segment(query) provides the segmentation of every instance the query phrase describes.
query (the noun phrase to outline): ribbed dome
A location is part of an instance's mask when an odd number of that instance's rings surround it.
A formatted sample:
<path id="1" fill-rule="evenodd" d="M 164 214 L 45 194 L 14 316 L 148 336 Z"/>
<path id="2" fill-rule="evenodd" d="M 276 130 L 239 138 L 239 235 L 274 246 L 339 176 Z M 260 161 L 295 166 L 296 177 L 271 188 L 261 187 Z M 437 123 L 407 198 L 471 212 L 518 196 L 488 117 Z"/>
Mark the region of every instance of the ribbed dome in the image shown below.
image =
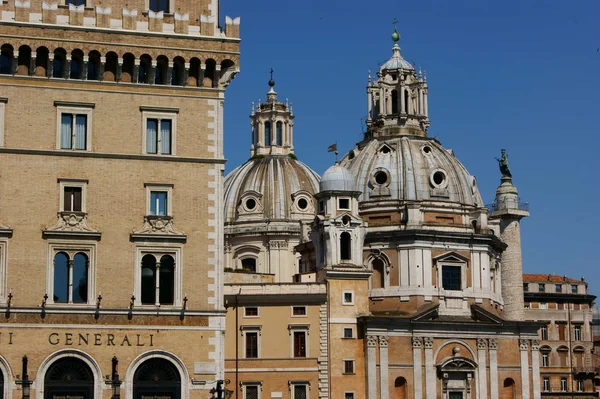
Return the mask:
<path id="1" fill-rule="evenodd" d="M 304 219 L 314 216 L 313 195 L 317 192 L 319 185 L 319 176 L 305 164 L 288 156 L 267 156 L 249 161 L 233 170 L 225 179 L 225 222 L 234 222 L 240 219 L 269 219 L 273 220 L 296 219 Z"/>
<path id="2" fill-rule="evenodd" d="M 396 44 L 394 44 L 392 57 L 387 61 L 380 67 L 380 71 L 389 70 L 407 69 L 414 70 L 413 64 L 411 64 L 402 57 L 400 53 L 400 47 Z"/>
<path id="3" fill-rule="evenodd" d="M 417 201 L 425 200 L 438 201 L 447 201 L 469 205 L 484 206 L 474 178 L 457 159 L 451 150 L 447 150 L 434 140 L 426 137 L 402 136 L 383 141 L 375 139 L 360 144 L 343 158 L 341 162 L 355 177 L 358 191 L 362 191 L 359 201 L 391 199 Z"/>
<path id="4" fill-rule="evenodd" d="M 321 192 L 328 191 L 356 191 L 356 185 L 354 177 L 348 169 L 336 163 L 336 164 L 327 169 L 322 176 L 319 187 Z"/>

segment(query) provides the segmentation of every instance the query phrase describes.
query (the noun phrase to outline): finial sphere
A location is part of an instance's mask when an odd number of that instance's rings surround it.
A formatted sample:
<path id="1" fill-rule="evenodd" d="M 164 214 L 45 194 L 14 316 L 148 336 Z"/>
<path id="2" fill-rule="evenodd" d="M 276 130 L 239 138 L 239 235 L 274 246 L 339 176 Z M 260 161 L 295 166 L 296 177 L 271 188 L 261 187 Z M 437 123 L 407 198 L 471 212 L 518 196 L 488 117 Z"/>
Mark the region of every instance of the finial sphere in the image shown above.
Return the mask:
<path id="1" fill-rule="evenodd" d="M 269 80 L 268 84 L 270 87 L 274 87 L 275 86 L 275 82 L 272 78 L 271 80 Z"/>
<path id="2" fill-rule="evenodd" d="M 398 30 L 394 30 L 393 34 L 392 35 L 392 39 L 396 44 L 400 39 L 400 34 L 396 31 Z"/>

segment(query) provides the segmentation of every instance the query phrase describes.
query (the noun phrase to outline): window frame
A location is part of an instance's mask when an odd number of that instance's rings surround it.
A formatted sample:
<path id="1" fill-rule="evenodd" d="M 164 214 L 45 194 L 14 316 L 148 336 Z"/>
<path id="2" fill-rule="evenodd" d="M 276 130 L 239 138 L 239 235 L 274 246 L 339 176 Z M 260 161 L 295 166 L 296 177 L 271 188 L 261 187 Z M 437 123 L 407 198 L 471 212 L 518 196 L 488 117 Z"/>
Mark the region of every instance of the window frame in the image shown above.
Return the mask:
<path id="1" fill-rule="evenodd" d="M 297 387 L 304 387 L 305 391 L 305 398 L 308 399 L 310 398 L 310 381 L 288 381 L 288 384 L 290 392 L 290 399 L 298 399 L 296 398 L 295 389 Z"/>
<path id="2" fill-rule="evenodd" d="M 176 10 L 175 5 L 175 0 L 166 0 L 168 3 L 167 10 L 162 11 L 165 14 L 173 14 L 173 10 Z M 150 9 L 150 0 L 145 0 L 145 8 L 146 12 L 147 12 L 151 11 L 156 13 L 161 12 L 161 11 L 154 11 Z"/>
<path id="3" fill-rule="evenodd" d="M 257 399 L 260 399 L 261 395 L 262 387 L 262 381 L 241 381 L 240 384 L 243 396 L 243 399 L 247 399 L 247 395 L 246 391 L 247 387 L 256 387 L 257 389 Z"/>
<path id="4" fill-rule="evenodd" d="M 562 284 L 558 283 L 556 283 L 555 286 L 555 292 L 558 293 L 562 293 Z"/>
<path id="5" fill-rule="evenodd" d="M 574 325 L 573 328 L 573 340 L 576 341 L 582 341 L 583 333 L 583 329 L 582 331 L 581 325 Z"/>
<path id="6" fill-rule="evenodd" d="M 355 392 L 344 392 L 344 399 L 355 399 Z M 350 395 L 352 396 L 347 396 Z"/>
<path id="7" fill-rule="evenodd" d="M 542 351 L 540 351 L 541 357 L 541 367 L 545 368 L 550 367 L 549 364 L 550 364 L 549 359 L 550 361 L 550 352 L 546 350 Z"/>
<path id="8" fill-rule="evenodd" d="M 58 102 L 55 102 L 56 112 L 56 150 L 67 151 L 90 152 L 92 147 L 93 108 L 94 110 L 95 104 Z M 71 148 L 62 148 L 61 137 L 62 114 L 81 115 L 86 115 L 86 142 L 85 149 L 76 149 L 74 139 L 71 144 Z"/>
<path id="9" fill-rule="evenodd" d="M 244 306 L 244 311 L 243 318 L 259 318 L 260 316 L 260 307 L 258 306 Z M 258 310 L 256 315 L 248 315 L 247 313 L 247 309 L 249 309 L 249 308 Z"/>
<path id="10" fill-rule="evenodd" d="M 310 331 L 309 333 L 310 326 L 305 324 L 299 325 L 289 324 L 288 329 L 290 337 L 290 358 L 295 359 L 302 359 L 309 358 L 309 337 Z M 295 339 L 296 333 L 304 333 L 304 356 L 296 356 L 295 351 Z"/>
<path id="11" fill-rule="evenodd" d="M 571 284 L 571 293 L 573 294 L 577 294 L 578 292 L 578 285 L 576 284 Z"/>
<path id="12" fill-rule="evenodd" d="M 562 392 L 567 392 L 568 385 L 568 381 L 567 377 L 561 377 L 560 384 L 561 393 Z"/>
<path id="13" fill-rule="evenodd" d="M 7 299 L 7 273 L 6 273 L 8 265 L 8 237 L 0 234 L 0 303 L 6 303 Z"/>
<path id="14" fill-rule="evenodd" d="M 546 292 L 546 284 L 544 283 L 538 283 L 538 292 Z"/>
<path id="15" fill-rule="evenodd" d="M 4 147 L 4 135 L 5 115 L 5 110 L 7 102 L 8 102 L 8 98 L 0 97 L 0 147 Z"/>
<path id="16" fill-rule="evenodd" d="M 355 339 L 354 327 L 343 327 L 342 330 L 342 339 Z M 346 336 L 346 332 L 349 331 L 350 331 L 350 336 L 348 337 Z"/>
<path id="17" fill-rule="evenodd" d="M 308 317 L 308 311 L 307 306 L 303 305 L 293 305 L 290 307 L 291 311 L 291 317 L 296 318 L 304 318 Z M 304 314 L 298 315 L 294 314 L 294 310 L 297 308 L 303 308 L 304 310 Z"/>
<path id="18" fill-rule="evenodd" d="M 540 339 L 543 340 L 548 340 L 549 338 L 549 327 L 547 323 L 540 328 Z"/>
<path id="19" fill-rule="evenodd" d="M 342 367 L 343 365 L 342 374 L 345 375 L 356 375 L 355 359 L 343 359 L 343 360 Z M 349 364 L 353 365 L 352 366 L 352 371 L 350 372 L 348 372 L 346 367 Z"/>
<path id="20" fill-rule="evenodd" d="M 351 209 L 352 204 L 351 201 L 351 197 L 338 197 L 337 200 L 337 209 L 339 210 L 343 210 L 350 211 Z M 341 202 L 342 201 L 347 201 L 348 205 L 348 207 L 342 207 Z"/>
<path id="21" fill-rule="evenodd" d="M 143 183 L 146 191 L 146 206 L 145 215 L 153 217 L 172 217 L 173 213 L 172 211 L 173 195 L 173 191 L 174 185 L 167 183 Z M 151 202 L 152 192 L 167 192 L 167 198 L 166 215 L 155 215 L 151 213 Z"/>
<path id="22" fill-rule="evenodd" d="M 342 293 L 342 298 L 341 298 L 343 307 L 344 306 L 353 306 L 355 303 L 355 298 L 354 291 L 352 290 L 343 290 Z M 346 294 L 350 294 L 352 297 L 351 301 L 346 301 Z"/>
<path id="23" fill-rule="evenodd" d="M 261 338 L 260 340 L 261 335 L 262 325 L 241 325 L 240 329 L 242 337 L 242 353 L 240 359 L 261 359 Z M 256 351 L 257 357 L 247 357 L 247 334 L 253 334 L 255 333 L 257 338 L 256 347 Z"/>
<path id="24" fill-rule="evenodd" d="M 173 108 L 166 108 L 146 107 L 142 106 L 140 108 L 142 115 L 142 155 L 167 157 L 176 156 L 177 154 L 177 149 L 176 145 L 177 141 L 177 116 L 179 112 L 179 109 Z M 157 153 L 149 153 L 147 146 L 147 124 L 149 119 L 158 119 L 158 127 L 160 130 L 160 121 L 165 120 L 171 120 L 171 150 L 170 154 L 161 154 L 160 140 L 157 145 Z"/>
<path id="25" fill-rule="evenodd" d="M 577 378 L 576 381 L 576 388 L 577 392 L 585 392 L 585 388 L 584 381 L 582 378 Z"/>
<path id="26" fill-rule="evenodd" d="M 56 240 L 48 241 L 46 281 L 46 292 L 48 296 L 46 300 L 46 305 L 69 306 L 93 306 L 96 302 L 96 241 L 69 242 Z M 75 254 L 80 253 L 86 254 L 88 258 L 88 285 L 87 302 L 83 303 L 72 303 L 72 293 L 69 291 L 69 300 L 67 303 L 61 302 L 54 302 L 53 294 L 54 292 L 54 261 L 55 255 L 60 252 L 66 252 L 73 260 Z M 69 278 L 71 281 L 72 275 Z"/>
<path id="27" fill-rule="evenodd" d="M 550 392 L 550 378 L 548 377 L 543 377 L 543 379 L 542 388 L 543 392 Z"/>
<path id="28" fill-rule="evenodd" d="M 142 258 L 146 255 L 152 255 L 159 260 L 165 255 L 170 255 L 174 260 L 174 304 L 161 304 L 160 307 L 173 308 L 182 306 L 182 268 L 183 263 L 182 250 L 182 246 L 178 245 L 169 246 L 139 245 L 135 249 L 134 278 L 134 306 L 146 308 L 151 307 L 157 307 L 157 304 L 142 304 Z"/>
<path id="29" fill-rule="evenodd" d="M 87 213 L 87 188 L 89 181 L 86 179 L 82 179 L 58 178 L 59 184 L 59 212 L 64 213 Z M 69 187 L 76 188 L 82 188 L 81 201 L 81 211 L 68 211 L 64 209 L 65 189 Z"/>

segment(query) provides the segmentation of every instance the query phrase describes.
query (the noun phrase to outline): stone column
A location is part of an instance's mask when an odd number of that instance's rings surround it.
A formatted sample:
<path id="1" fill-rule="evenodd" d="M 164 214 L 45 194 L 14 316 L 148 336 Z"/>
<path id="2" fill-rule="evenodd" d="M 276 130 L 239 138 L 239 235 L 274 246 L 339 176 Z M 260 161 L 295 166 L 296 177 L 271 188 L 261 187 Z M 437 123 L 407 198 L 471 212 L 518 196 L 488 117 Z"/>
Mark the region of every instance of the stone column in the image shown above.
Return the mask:
<path id="1" fill-rule="evenodd" d="M 371 120 L 373 118 L 371 117 L 372 111 L 372 106 L 373 98 L 372 91 L 369 89 L 367 89 L 368 99 L 368 113 L 367 120 Z"/>
<path id="2" fill-rule="evenodd" d="M 173 85 L 172 78 L 173 74 L 172 73 L 174 65 L 175 64 L 171 61 L 169 61 L 168 64 L 167 71 L 167 75 L 164 80 L 165 83 L 163 84 L 168 85 Z M 179 78 L 183 79 L 183 75 Z"/>
<path id="3" fill-rule="evenodd" d="M 65 59 L 64 67 L 62 76 L 66 79 L 70 79 L 71 65 L 72 59 L 70 55 L 67 55 Z"/>
<path id="4" fill-rule="evenodd" d="M 533 390 L 533 399 L 541 399 L 541 389 L 540 364 L 539 359 L 540 361 L 540 355 L 539 351 L 540 347 L 540 343 L 539 340 L 531 340 L 532 356 L 531 354 L 532 362 L 532 368 Z"/>
<path id="5" fill-rule="evenodd" d="M 423 399 L 422 384 L 422 353 L 423 339 L 420 337 L 412 337 L 413 353 L 413 367 L 414 383 L 413 381 L 414 389 L 414 399 Z"/>
<path id="6" fill-rule="evenodd" d="M 376 353 L 377 337 L 372 335 L 368 335 L 366 344 L 367 346 L 366 354 L 367 358 L 366 360 L 367 366 L 366 375 L 367 373 L 367 399 L 377 399 L 377 386 L 376 363 Z"/>
<path id="7" fill-rule="evenodd" d="M 389 399 L 389 381 L 388 358 L 388 337 L 384 336 L 379 336 L 380 365 L 380 399 Z"/>
<path id="8" fill-rule="evenodd" d="M 403 84 L 401 84 L 400 87 L 399 95 L 400 99 L 400 106 L 399 113 L 401 114 L 405 112 L 404 109 L 404 92 L 405 88 Z"/>
<path id="9" fill-rule="evenodd" d="M 148 84 L 155 84 L 155 73 L 157 65 L 157 61 L 156 60 L 152 60 L 150 63 L 149 69 L 148 72 Z M 165 79 L 167 77 L 163 77 L 163 82 Z"/>
<path id="10" fill-rule="evenodd" d="M 11 67 L 11 73 L 12 75 L 16 75 L 17 74 L 18 64 L 19 51 L 18 50 L 14 50 L 16 51 L 13 51 L 13 59 Z"/>
<path id="11" fill-rule="evenodd" d="M 384 92 L 383 88 L 380 88 L 379 91 L 379 114 L 382 115 L 384 114 L 384 110 L 385 100 Z"/>
<path id="12" fill-rule="evenodd" d="M 35 70 L 36 64 L 37 52 L 36 51 L 32 51 L 31 55 L 29 71 L 29 75 L 31 76 L 35 76 Z"/>
<path id="13" fill-rule="evenodd" d="M 424 95 L 424 110 L 425 116 L 429 117 L 428 116 L 428 95 L 427 90 L 425 90 Z"/>
<path id="14" fill-rule="evenodd" d="M 53 54 L 49 54 L 48 57 L 47 71 L 47 76 L 48 78 L 52 78 L 53 76 L 53 69 L 54 65 L 53 63 L 54 59 L 54 55 Z"/>
<path id="15" fill-rule="evenodd" d="M 87 76 L 88 68 L 87 68 L 89 60 L 89 56 L 83 56 L 82 67 L 80 71 L 80 79 L 83 80 L 87 80 Z"/>
<path id="16" fill-rule="evenodd" d="M 101 56 L 100 58 L 100 62 L 98 66 L 98 81 L 103 81 L 106 61 L 106 57 Z M 116 80 L 116 75 L 115 77 L 115 82 Z"/>
<path id="17" fill-rule="evenodd" d="M 182 86 L 186 87 L 187 86 L 187 82 L 189 78 L 190 63 L 184 63 L 184 68 L 183 75 L 182 80 L 183 78 L 182 85 Z"/>
<path id="18" fill-rule="evenodd" d="M 490 399 L 498 399 L 499 390 L 498 389 L 498 373 L 497 350 L 497 338 L 490 338 L 488 341 L 489 351 L 490 373 Z"/>
<path id="19" fill-rule="evenodd" d="M 521 366 L 521 375 L 522 399 L 530 399 L 530 389 L 529 366 L 528 352 L 529 346 L 529 341 L 524 339 L 520 339 L 519 342 Z"/>
<path id="20" fill-rule="evenodd" d="M 477 339 L 478 358 L 479 368 L 478 373 L 479 387 L 479 391 L 478 396 L 481 398 L 487 398 L 487 376 L 486 353 L 486 339 Z"/>
<path id="21" fill-rule="evenodd" d="M 120 82 L 121 80 L 121 78 L 123 66 L 124 61 L 123 58 L 118 58 L 117 61 L 117 66 L 116 71 L 115 82 Z M 132 75 L 131 79 L 131 83 L 134 83 L 134 78 Z"/>
<path id="22" fill-rule="evenodd" d="M 131 78 L 131 83 L 140 83 L 139 80 L 139 75 L 140 59 L 135 59 L 134 62 L 133 75 Z"/>
<path id="23" fill-rule="evenodd" d="M 425 337 L 423 340 L 424 345 L 425 359 L 425 371 L 426 393 L 426 398 L 436 398 L 436 373 L 434 361 L 433 350 L 433 338 L 429 337 Z"/>

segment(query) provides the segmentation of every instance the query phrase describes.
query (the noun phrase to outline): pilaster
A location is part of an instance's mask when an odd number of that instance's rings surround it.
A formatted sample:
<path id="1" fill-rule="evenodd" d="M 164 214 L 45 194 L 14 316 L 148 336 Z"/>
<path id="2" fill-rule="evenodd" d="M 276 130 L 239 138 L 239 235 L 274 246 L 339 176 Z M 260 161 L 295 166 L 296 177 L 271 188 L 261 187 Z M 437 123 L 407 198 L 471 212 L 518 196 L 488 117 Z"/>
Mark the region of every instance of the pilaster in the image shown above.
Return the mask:
<path id="1" fill-rule="evenodd" d="M 531 342 L 532 356 L 531 354 L 532 364 L 532 368 L 533 390 L 533 399 L 541 399 L 541 392 L 540 369 L 540 353 L 539 355 L 540 344 L 539 340 L 532 340 Z"/>
<path id="2" fill-rule="evenodd" d="M 479 397 L 484 398 L 488 398 L 487 389 L 487 376 L 486 353 L 486 339 L 477 339 L 478 358 L 479 368 L 478 378 L 479 382 Z"/>
<path id="3" fill-rule="evenodd" d="M 423 338 L 419 337 L 412 337 L 413 354 L 413 358 L 414 394 L 414 399 L 422 399 L 423 395 L 422 388 L 422 354 Z"/>
<path id="4" fill-rule="evenodd" d="M 529 349 L 529 340 L 524 339 L 520 339 L 519 342 L 520 353 L 521 363 L 521 381 L 522 393 L 521 395 L 522 399 L 530 399 L 530 394 L 529 361 L 528 355 Z"/>
<path id="5" fill-rule="evenodd" d="M 497 350 L 497 339 L 495 338 L 488 339 L 489 357 L 490 367 L 489 365 L 490 373 L 490 399 L 498 399 L 498 373 Z"/>
<path id="6" fill-rule="evenodd" d="M 433 347 L 433 338 L 429 337 L 425 337 L 423 340 L 425 356 L 425 371 L 426 393 L 426 398 L 432 398 L 436 397 L 436 371 L 434 362 Z"/>
<path id="7" fill-rule="evenodd" d="M 388 358 L 388 337 L 384 336 L 379 336 L 380 366 L 380 399 L 389 399 L 389 381 Z"/>
<path id="8" fill-rule="evenodd" d="M 366 340 L 367 370 L 367 399 L 377 399 L 377 386 L 376 363 L 376 353 L 377 337 L 373 335 L 369 335 Z"/>

